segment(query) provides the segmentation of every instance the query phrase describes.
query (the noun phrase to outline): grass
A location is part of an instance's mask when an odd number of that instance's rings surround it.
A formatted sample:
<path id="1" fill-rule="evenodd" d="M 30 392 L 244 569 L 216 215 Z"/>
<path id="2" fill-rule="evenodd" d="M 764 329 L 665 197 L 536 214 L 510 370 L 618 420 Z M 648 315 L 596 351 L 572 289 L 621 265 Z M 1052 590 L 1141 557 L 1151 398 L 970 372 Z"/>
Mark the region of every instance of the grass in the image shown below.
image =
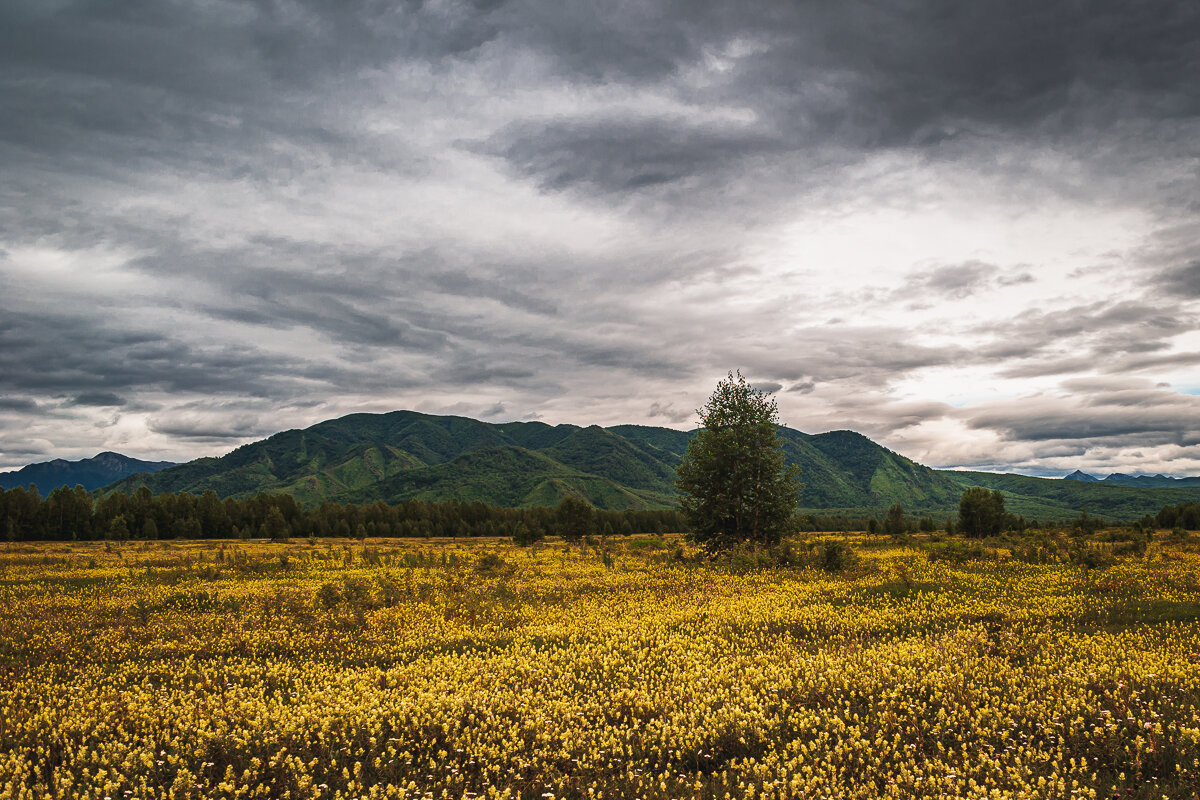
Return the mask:
<path id="1" fill-rule="evenodd" d="M 1200 562 L 1195 543 L 1172 543 L 1159 533 L 1142 557 L 1113 556 L 1101 566 L 1084 566 L 1079 544 L 1051 535 L 1036 561 L 1023 560 L 1024 542 L 998 539 L 942 557 L 950 543 L 919 536 L 898 544 L 854 534 L 832 538 L 853 550 L 834 572 L 821 568 L 826 538 L 794 543 L 795 567 L 763 567 L 743 554 L 728 562 L 704 560 L 676 536 L 620 538 L 573 547 L 554 540 L 525 550 L 501 540 L 257 541 L 18 545 L 0 552 L 0 700 L 0 797 L 156 798 L 161 797 L 545 797 L 1126 798 L 1194 797 L 1200 789 Z"/>

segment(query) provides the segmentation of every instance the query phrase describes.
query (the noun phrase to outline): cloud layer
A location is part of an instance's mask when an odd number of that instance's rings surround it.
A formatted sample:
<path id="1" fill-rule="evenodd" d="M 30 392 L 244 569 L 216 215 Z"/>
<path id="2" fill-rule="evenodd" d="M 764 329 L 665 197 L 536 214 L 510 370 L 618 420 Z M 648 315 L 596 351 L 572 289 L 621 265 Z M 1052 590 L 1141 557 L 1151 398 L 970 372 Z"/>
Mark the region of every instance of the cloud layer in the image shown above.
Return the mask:
<path id="1" fill-rule="evenodd" d="M 853 427 L 926 464 L 1055 473 L 1072 469 L 1199 473 L 1200 184 L 1198 180 L 1200 13 L 1194 3 L 890 2 L 824 4 L 649 2 L 610 7 L 584 2 L 285 3 L 39 3 L 0 9 L 0 353 L 0 468 L 112 449 L 151 459 L 217 454 L 253 438 L 351 411 L 408 408 L 497 419 L 690 425 L 715 382 L 731 368 L 776 391 L 784 423 L 806 431 Z"/>

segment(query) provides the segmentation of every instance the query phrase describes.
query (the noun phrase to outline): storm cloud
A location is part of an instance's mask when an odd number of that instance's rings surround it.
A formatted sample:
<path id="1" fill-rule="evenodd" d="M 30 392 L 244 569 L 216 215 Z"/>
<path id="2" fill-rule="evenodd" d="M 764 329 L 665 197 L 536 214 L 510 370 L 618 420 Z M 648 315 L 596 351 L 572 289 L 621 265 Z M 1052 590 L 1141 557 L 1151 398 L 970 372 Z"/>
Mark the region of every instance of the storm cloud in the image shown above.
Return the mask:
<path id="1" fill-rule="evenodd" d="M 78 458 L 105 449 L 174 460 L 221 453 L 249 439 L 348 412 L 407 408 L 496 419 L 689 425 L 715 383 L 731 369 L 776 392 L 783 422 L 805 431 L 851 427 L 927 464 L 1041 471 L 1200 472 L 1194 422 L 1200 370 L 1197 142 L 1200 138 L 1200 8 L 1181 0 L 1140 3 L 951 2 L 725 3 L 660 0 L 609 7 L 588 2 L 362 2 L 102 3 L 81 1 L 0 8 L 0 398 L 0 468 L 19 467 L 33 454 Z"/>

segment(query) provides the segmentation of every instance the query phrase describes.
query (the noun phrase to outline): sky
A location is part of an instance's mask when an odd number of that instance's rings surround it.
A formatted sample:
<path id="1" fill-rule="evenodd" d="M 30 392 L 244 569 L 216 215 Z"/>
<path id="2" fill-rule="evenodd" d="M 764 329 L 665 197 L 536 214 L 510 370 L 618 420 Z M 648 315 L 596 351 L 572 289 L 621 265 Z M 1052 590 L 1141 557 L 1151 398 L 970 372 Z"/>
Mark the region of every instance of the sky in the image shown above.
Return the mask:
<path id="1" fill-rule="evenodd" d="M 406 409 L 500 421 L 693 427 L 706 398 L 731 369 L 776 395 L 781 423 L 809 433 L 850 428 L 928 466 L 1062 475 L 1071 471 L 1200 474 L 1200 24 L 1200 5 L 1190 0 L 1108 0 L 656 2 L 174 0 L 0 3 L 0 469 L 112 450 L 136 457 L 182 461 L 351 412 Z"/>

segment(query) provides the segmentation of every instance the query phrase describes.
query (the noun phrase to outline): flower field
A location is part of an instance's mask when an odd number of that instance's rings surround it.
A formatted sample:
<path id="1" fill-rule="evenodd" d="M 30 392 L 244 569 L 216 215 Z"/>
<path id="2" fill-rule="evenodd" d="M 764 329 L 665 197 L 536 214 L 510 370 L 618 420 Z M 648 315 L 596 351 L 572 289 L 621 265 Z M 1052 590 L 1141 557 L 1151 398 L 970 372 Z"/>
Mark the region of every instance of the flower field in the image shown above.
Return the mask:
<path id="1" fill-rule="evenodd" d="M 618 541 L 611 556 L 558 544 L 523 550 L 498 541 L 261 543 L 227 542 L 21 545 L 0 554 L 0 798 L 394 797 L 825 798 L 1194 798 L 1200 791 L 1200 559 L 1185 546 L 1154 543 L 1147 555 L 1095 570 L 994 557 L 962 564 L 929 561 L 914 549 L 866 549 L 858 565 L 839 575 L 799 568 L 750 570 L 678 561 L 658 541 Z"/>

